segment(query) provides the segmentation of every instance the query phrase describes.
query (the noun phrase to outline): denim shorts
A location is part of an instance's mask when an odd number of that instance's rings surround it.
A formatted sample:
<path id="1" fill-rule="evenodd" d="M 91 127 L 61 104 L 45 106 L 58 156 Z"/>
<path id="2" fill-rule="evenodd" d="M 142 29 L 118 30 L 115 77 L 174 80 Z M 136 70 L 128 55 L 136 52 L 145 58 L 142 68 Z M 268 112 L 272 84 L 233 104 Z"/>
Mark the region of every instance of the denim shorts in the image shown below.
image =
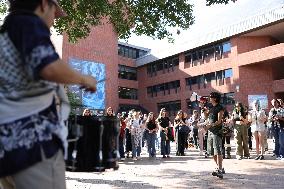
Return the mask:
<path id="1" fill-rule="evenodd" d="M 207 150 L 209 155 L 222 155 L 222 137 L 212 133 L 213 132 L 208 131 L 207 146 Z"/>

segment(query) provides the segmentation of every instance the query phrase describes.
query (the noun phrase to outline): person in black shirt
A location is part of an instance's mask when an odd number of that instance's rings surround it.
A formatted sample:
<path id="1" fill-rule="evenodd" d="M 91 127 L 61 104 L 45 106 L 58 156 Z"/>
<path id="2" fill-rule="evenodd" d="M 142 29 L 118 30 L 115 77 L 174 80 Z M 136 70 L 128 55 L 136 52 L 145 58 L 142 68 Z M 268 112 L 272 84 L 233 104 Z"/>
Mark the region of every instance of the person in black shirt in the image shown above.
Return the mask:
<path id="1" fill-rule="evenodd" d="M 167 113 L 165 108 L 162 108 L 160 112 L 158 119 L 157 117 L 157 122 L 160 128 L 161 132 L 160 131 L 161 143 L 161 155 L 163 155 L 163 158 L 170 157 L 169 155 L 170 153 L 170 141 L 168 137 L 168 133 L 169 129 L 168 129 L 171 123 L 170 124 L 170 119 L 166 116 L 166 112 Z"/>
<path id="2" fill-rule="evenodd" d="M 177 151 L 176 155 L 179 156 L 185 156 L 184 149 L 185 151 L 185 145 L 187 141 L 187 137 L 189 132 L 189 128 L 186 124 L 186 119 L 182 110 L 181 110 L 179 111 L 178 111 L 177 115 L 174 121 L 174 126 L 176 131 L 177 139 Z"/>
<path id="3" fill-rule="evenodd" d="M 210 95 L 210 102 L 211 102 L 213 106 L 209 109 L 209 115 L 208 120 L 209 118 L 209 124 L 204 128 L 209 131 L 208 132 L 207 148 L 209 154 L 213 155 L 214 162 L 215 162 L 218 168 L 214 171 L 212 173 L 213 176 L 216 176 L 220 178 L 223 178 L 223 173 L 226 173 L 225 172 L 222 166 L 223 157 L 222 154 L 222 121 L 224 112 L 224 108 L 223 107 L 220 103 L 221 96 L 220 94 L 216 92 L 212 92 Z"/>
<path id="4" fill-rule="evenodd" d="M 148 148 L 149 158 L 154 157 L 156 157 L 156 154 L 155 143 L 157 135 L 156 134 L 159 128 L 157 123 L 156 122 L 153 112 L 150 112 L 147 118 L 146 123 L 146 127 L 145 129 L 147 134 L 146 135 Z"/>

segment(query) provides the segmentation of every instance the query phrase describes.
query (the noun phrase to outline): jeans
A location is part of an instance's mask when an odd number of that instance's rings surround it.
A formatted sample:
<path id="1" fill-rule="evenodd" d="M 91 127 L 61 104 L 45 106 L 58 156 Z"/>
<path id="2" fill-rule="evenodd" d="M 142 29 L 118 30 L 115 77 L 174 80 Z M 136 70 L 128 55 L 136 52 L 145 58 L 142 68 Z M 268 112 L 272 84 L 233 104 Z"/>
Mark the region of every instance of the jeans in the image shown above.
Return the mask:
<path id="1" fill-rule="evenodd" d="M 166 140 L 166 134 L 163 132 L 160 133 L 161 137 L 161 155 L 169 155 L 170 153 L 170 141 L 168 140 Z"/>
<path id="2" fill-rule="evenodd" d="M 149 156 L 153 156 L 152 157 L 156 155 L 156 153 L 155 142 L 157 137 L 156 133 L 147 133 L 147 138 L 148 150 Z"/>
<path id="3" fill-rule="evenodd" d="M 138 157 L 136 156 L 140 157 L 141 151 L 141 140 L 138 145 L 139 146 L 135 146 L 134 138 L 133 134 L 131 137 L 132 143 L 132 154 L 133 158 Z"/>
<path id="4" fill-rule="evenodd" d="M 119 137 L 119 150 L 120 158 L 125 158 L 124 153 L 124 138 L 123 137 Z"/>
<path id="5" fill-rule="evenodd" d="M 279 155 L 283 157 L 284 157 L 284 128 L 282 128 L 281 130 L 280 128 L 279 135 Z"/>
<path id="6" fill-rule="evenodd" d="M 276 127 L 273 127 L 273 134 L 275 142 L 275 145 L 274 152 L 277 157 L 281 154 L 279 154 L 280 147 L 279 140 L 279 136 L 280 128 Z"/>

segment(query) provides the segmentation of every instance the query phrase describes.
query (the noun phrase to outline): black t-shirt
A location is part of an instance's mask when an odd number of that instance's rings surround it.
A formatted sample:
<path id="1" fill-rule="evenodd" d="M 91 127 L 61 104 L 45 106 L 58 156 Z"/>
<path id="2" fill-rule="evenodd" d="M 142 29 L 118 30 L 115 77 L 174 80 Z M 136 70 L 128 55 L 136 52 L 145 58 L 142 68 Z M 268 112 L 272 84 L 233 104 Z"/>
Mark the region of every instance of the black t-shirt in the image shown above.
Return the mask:
<path id="1" fill-rule="evenodd" d="M 212 106 L 209 111 L 209 121 L 210 123 L 214 123 L 218 121 L 218 113 L 222 111 L 224 111 L 224 109 L 222 105 L 218 104 L 216 106 Z M 222 130 L 222 124 L 221 124 L 217 126 L 215 126 L 210 128 L 209 131 L 210 131 L 214 134 L 220 134 L 220 130 Z"/>
<path id="2" fill-rule="evenodd" d="M 153 130 L 156 129 L 156 125 L 155 121 L 151 120 L 153 121 L 151 121 L 147 123 L 147 127 L 149 130 Z"/>
<path id="3" fill-rule="evenodd" d="M 176 119 L 173 121 L 177 124 L 181 122 L 185 123 L 186 119 L 182 118 L 180 121 L 180 119 Z M 183 125 L 183 124 L 182 123 L 182 125 Z"/>
<path id="4" fill-rule="evenodd" d="M 162 117 L 158 119 L 158 121 L 161 127 L 165 128 L 169 127 L 169 123 L 170 119 L 167 117 Z"/>

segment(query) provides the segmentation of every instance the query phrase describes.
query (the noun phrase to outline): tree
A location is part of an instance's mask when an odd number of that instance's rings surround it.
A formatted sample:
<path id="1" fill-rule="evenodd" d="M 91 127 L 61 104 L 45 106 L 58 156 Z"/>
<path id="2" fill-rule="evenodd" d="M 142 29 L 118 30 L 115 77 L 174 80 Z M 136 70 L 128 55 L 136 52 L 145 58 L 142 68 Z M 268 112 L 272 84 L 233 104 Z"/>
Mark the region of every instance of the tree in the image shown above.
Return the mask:
<path id="1" fill-rule="evenodd" d="M 159 39 L 167 38 L 171 40 L 172 34 L 169 29 L 175 27 L 182 29 L 187 29 L 194 23 L 193 8 L 193 4 L 186 0 L 60 0 L 61 5 L 68 15 L 67 17 L 58 20 L 55 27 L 59 33 L 65 32 L 68 34 L 70 42 L 76 42 L 77 39 L 84 38 L 89 34 L 91 27 L 106 23 L 112 23 L 114 28 L 117 33 L 119 38 L 124 39 L 129 38 L 131 33 L 138 35 L 144 35 Z M 237 0 L 205 0 L 208 6 L 215 4 L 226 4 L 231 1 L 235 2 Z M 3 14 L 7 9 L 6 0 L 1 0 L 0 10 Z"/>

